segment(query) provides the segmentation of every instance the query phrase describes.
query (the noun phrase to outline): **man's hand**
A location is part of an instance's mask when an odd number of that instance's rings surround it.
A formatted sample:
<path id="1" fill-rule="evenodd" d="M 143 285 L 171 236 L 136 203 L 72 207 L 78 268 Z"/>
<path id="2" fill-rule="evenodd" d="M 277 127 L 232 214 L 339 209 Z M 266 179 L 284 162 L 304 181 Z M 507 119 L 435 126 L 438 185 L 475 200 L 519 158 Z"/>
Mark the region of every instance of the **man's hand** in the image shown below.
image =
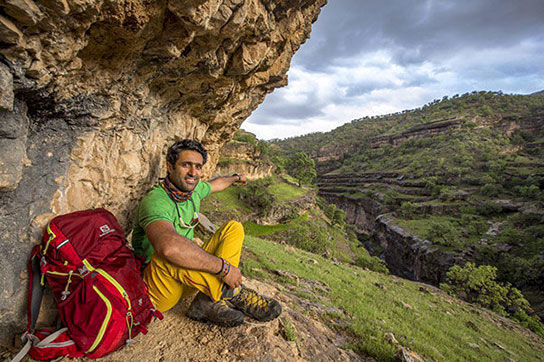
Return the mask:
<path id="1" fill-rule="evenodd" d="M 239 180 L 235 181 L 235 183 L 242 184 L 244 185 L 247 184 L 247 178 L 245 174 L 240 174 L 239 176 Z"/>
<path id="2" fill-rule="evenodd" d="M 240 269 L 232 265 L 231 265 L 229 273 L 223 278 L 223 282 L 227 284 L 229 287 L 233 289 L 238 287 L 241 286 L 242 282 L 242 275 Z"/>

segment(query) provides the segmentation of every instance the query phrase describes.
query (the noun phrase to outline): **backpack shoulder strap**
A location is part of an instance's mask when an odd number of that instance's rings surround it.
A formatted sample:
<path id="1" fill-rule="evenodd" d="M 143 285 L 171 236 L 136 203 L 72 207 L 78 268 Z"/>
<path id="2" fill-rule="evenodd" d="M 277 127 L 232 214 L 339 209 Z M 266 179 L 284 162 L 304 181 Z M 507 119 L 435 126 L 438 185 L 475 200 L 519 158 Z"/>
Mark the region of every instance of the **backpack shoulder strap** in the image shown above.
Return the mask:
<path id="1" fill-rule="evenodd" d="M 28 265 L 29 290 L 27 308 L 27 327 L 21 338 L 25 344 L 21 350 L 12 360 L 12 362 L 18 362 L 23 359 L 30 349 L 33 343 L 37 342 L 37 338 L 32 334 L 34 330 L 36 322 L 38 318 L 44 291 L 44 287 L 41 282 L 41 272 L 40 245 L 35 245 L 32 250 Z"/>
<path id="2" fill-rule="evenodd" d="M 34 330 L 36 322 L 37 321 L 45 288 L 42 282 L 40 252 L 40 245 L 36 245 L 32 251 L 28 266 L 29 278 L 29 288 L 27 312 L 27 326 L 26 333 L 31 332 Z"/>

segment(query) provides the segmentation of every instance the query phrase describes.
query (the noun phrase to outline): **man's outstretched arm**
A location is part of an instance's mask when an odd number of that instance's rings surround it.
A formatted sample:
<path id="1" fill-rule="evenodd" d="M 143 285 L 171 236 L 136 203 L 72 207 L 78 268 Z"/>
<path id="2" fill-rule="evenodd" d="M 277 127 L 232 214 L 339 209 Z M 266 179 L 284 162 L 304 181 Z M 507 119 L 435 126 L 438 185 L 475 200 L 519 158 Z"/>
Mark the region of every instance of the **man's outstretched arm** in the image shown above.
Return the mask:
<path id="1" fill-rule="evenodd" d="M 231 185 L 236 182 L 244 183 L 244 185 L 247 181 L 247 179 L 245 175 L 238 175 L 234 174 L 236 175 L 223 177 L 218 177 L 208 182 L 211 186 L 211 193 L 218 192 L 222 191 Z"/>
<path id="2" fill-rule="evenodd" d="M 170 222 L 163 220 L 151 222 L 145 230 L 149 240 L 158 254 L 172 264 L 188 269 L 202 271 L 215 274 L 222 268 L 222 263 L 221 259 L 208 253 L 188 239 L 178 234 L 173 226 Z M 237 267 L 231 266 L 230 271 L 222 280 L 233 289 L 241 285 L 241 272 Z"/>

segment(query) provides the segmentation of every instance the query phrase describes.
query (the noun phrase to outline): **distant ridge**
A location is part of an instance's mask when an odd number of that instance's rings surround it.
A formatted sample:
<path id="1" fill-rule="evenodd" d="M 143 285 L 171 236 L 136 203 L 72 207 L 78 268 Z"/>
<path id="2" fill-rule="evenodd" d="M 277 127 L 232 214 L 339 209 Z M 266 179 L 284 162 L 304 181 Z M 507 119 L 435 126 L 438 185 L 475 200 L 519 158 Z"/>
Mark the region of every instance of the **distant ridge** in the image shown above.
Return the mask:
<path id="1" fill-rule="evenodd" d="M 529 94 L 532 95 L 544 95 L 544 90 L 542 90 L 540 91 Z"/>

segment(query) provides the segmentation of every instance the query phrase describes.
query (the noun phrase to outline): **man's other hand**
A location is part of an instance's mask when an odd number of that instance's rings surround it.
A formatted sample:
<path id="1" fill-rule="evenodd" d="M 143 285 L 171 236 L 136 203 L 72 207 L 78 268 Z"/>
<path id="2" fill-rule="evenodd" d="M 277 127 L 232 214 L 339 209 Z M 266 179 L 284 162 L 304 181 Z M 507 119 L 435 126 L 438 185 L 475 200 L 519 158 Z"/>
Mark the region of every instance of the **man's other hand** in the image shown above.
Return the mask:
<path id="1" fill-rule="evenodd" d="M 242 275 L 240 269 L 232 265 L 231 265 L 229 273 L 223 278 L 223 282 L 227 284 L 229 287 L 233 289 L 238 287 L 241 286 L 242 282 Z"/>
<path id="2" fill-rule="evenodd" d="M 244 185 L 247 184 L 247 178 L 245 174 L 240 174 L 239 177 L 240 175 L 240 180 L 236 182 Z"/>

